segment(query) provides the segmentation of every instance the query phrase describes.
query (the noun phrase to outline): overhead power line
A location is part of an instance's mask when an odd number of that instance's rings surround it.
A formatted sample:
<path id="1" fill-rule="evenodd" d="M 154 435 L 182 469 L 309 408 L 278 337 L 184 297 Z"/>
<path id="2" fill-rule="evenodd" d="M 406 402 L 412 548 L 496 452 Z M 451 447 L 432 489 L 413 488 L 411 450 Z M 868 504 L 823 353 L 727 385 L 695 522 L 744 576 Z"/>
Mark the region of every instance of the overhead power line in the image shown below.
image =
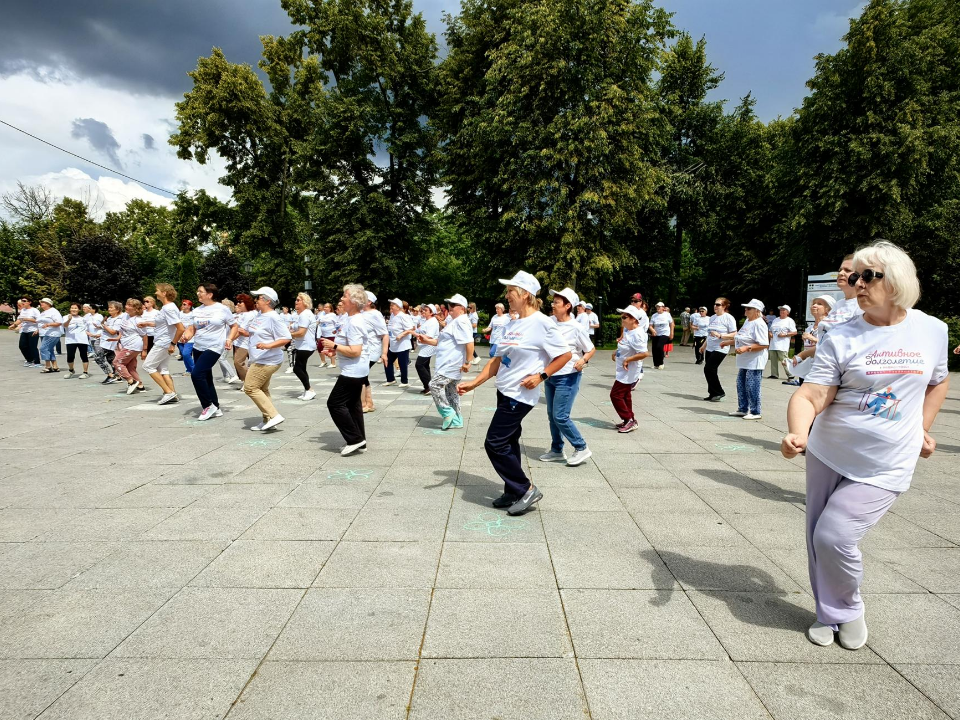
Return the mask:
<path id="1" fill-rule="evenodd" d="M 175 197 L 179 193 L 153 185 L 91 160 L 54 144 L 0 119 L 0 123 L 10 128 L 47 145 L 102 169 L 135 182 L 146 187 L 154 189 Z"/>

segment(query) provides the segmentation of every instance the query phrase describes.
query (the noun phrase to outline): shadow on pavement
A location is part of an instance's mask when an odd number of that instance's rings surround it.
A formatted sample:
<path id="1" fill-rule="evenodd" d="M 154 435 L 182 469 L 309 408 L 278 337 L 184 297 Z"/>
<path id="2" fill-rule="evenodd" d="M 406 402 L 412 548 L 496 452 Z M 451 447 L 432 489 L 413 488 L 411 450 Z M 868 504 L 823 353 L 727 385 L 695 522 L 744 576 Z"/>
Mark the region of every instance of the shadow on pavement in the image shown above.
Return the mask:
<path id="1" fill-rule="evenodd" d="M 780 453 L 780 443 L 769 440 L 760 439 L 752 436 L 746 436 L 729 433 L 721 433 L 721 435 L 737 443 L 757 445 L 767 450 Z"/>
<path id="2" fill-rule="evenodd" d="M 640 554 L 656 568 L 653 579 L 655 584 L 664 587 L 669 586 L 674 578 L 682 584 L 685 589 L 696 591 L 724 602 L 734 617 L 742 622 L 753 625 L 778 629 L 805 631 L 815 617 L 813 613 L 786 600 L 788 593 L 777 586 L 773 577 L 764 570 L 744 564 L 729 565 L 694 559 L 678 553 L 649 549 Z M 665 605 L 676 591 L 661 589 L 650 601 L 651 605 L 660 606 Z M 717 580 L 729 582 L 731 578 L 737 578 L 736 591 L 722 591 L 717 589 Z M 763 594 L 762 598 L 747 597 L 746 593 Z M 662 569 L 661 560 L 670 570 Z"/>
<path id="3" fill-rule="evenodd" d="M 718 483 L 739 489 L 755 497 L 762 499 L 773 499 L 781 502 L 805 504 L 806 494 L 784 489 L 771 483 L 751 478 L 736 472 L 710 469 L 697 469 L 696 473 Z"/>

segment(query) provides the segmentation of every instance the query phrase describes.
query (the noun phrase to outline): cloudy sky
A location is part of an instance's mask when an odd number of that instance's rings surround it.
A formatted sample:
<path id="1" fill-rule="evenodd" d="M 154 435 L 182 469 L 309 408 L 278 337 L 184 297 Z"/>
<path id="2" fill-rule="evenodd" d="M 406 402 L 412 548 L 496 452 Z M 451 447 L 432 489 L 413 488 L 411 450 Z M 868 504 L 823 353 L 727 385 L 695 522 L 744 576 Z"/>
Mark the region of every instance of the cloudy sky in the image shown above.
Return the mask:
<path id="1" fill-rule="evenodd" d="M 0 29 L 0 119 L 73 152 L 155 186 L 170 190 L 202 188 L 226 200 L 230 191 L 217 183 L 223 167 L 216 161 L 205 166 L 177 159 L 167 140 L 174 127 L 175 103 L 192 85 L 186 73 L 196 67 L 197 58 L 219 45 L 231 61 L 256 65 L 260 51 L 259 34 L 286 34 L 292 27 L 278 0 L 173 0 L 145 3 L 121 0 L 49 1 L 42 3 L 7 3 Z M 675 14 L 674 23 L 695 37 L 706 36 L 710 60 L 726 77 L 714 97 L 734 102 L 751 90 L 757 99 L 757 113 L 766 120 L 791 114 L 802 102 L 817 53 L 837 51 L 850 17 L 858 15 L 864 2 L 847 0 L 660 0 L 662 6 Z M 130 198 L 141 197 L 158 203 L 168 201 L 169 196 L 112 174 L 0 125 L 0 191 L 7 191 L 19 182 L 48 185 L 58 196 L 80 197 L 83 192 L 99 194 L 106 210 L 121 209 Z M 442 44 L 443 12 L 456 13 L 460 0 L 413 0 Z"/>

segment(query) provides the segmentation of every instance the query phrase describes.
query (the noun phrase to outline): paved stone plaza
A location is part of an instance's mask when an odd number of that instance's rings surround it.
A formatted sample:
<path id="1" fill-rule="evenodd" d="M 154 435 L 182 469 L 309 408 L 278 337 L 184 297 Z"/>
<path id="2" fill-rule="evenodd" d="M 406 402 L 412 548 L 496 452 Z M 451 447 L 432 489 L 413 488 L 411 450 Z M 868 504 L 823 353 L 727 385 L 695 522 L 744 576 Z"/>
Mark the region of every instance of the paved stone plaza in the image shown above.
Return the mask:
<path id="1" fill-rule="evenodd" d="M 803 632 L 815 618 L 805 568 L 803 458 L 787 462 L 777 452 L 791 388 L 764 379 L 762 422 L 728 418 L 735 394 L 733 361 L 721 367 L 727 402 L 705 404 L 705 384 L 689 348 L 677 347 L 663 372 L 648 370 L 634 397 L 642 430 L 626 436 L 612 432 L 610 353 L 600 352 L 590 366 L 574 413 L 595 456 L 578 469 L 539 463 L 549 435 L 543 403 L 524 422 L 524 447 L 533 479 L 545 494 L 538 510 L 514 519 L 488 506 L 502 490 L 481 446 L 494 404 L 493 382 L 465 399 L 465 430 L 442 432 L 430 399 L 395 388 L 376 388 L 377 413 L 367 416 L 368 453 L 344 459 L 335 452 L 342 444 L 323 403 L 336 375 L 310 362 L 318 400 L 302 404 L 294 376 L 275 375 L 273 392 L 286 422 L 272 435 L 248 432 L 259 416 L 243 392 L 219 383 L 224 417 L 202 424 L 189 378 L 176 378 L 184 403 L 158 408 L 155 389 L 128 398 L 120 385 L 101 386 L 99 368 L 84 382 L 21 368 L 13 332 L 0 335 L 0 718 L 90 720 L 146 718 L 533 720 L 668 718 L 960 718 L 960 385 L 955 384 L 933 431 L 941 446 L 933 458 L 920 461 L 913 487 L 865 540 L 868 647 L 856 652 L 810 645 Z"/>

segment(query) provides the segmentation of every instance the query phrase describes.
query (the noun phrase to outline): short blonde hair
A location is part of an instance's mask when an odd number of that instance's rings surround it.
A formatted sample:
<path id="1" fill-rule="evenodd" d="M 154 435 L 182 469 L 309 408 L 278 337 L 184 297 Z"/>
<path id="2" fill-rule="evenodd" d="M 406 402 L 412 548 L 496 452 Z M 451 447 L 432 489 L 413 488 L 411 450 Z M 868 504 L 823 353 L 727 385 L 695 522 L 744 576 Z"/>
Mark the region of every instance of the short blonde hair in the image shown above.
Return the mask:
<path id="1" fill-rule="evenodd" d="M 167 302 L 175 302 L 178 296 L 177 292 L 172 285 L 165 283 L 156 283 L 156 293 L 164 297 Z"/>
<path id="2" fill-rule="evenodd" d="M 131 305 L 134 310 L 134 315 L 141 315 L 143 311 L 143 305 L 141 301 L 137 298 L 129 298 L 125 303 Z"/>
<path id="3" fill-rule="evenodd" d="M 913 308 L 920 296 L 920 287 L 915 264 L 906 252 L 896 245 L 886 240 L 879 240 L 870 245 L 859 249 L 854 253 L 853 262 L 855 272 L 862 272 L 863 269 L 870 268 L 884 274 L 882 280 L 890 294 L 892 302 L 895 306 L 905 310 Z"/>
<path id="4" fill-rule="evenodd" d="M 344 294 L 355 306 L 358 311 L 363 310 L 368 302 L 364 287 L 360 284 L 349 284 L 344 286 L 343 290 Z"/>
<path id="5" fill-rule="evenodd" d="M 233 301 L 227 298 L 220 301 L 226 307 L 232 312 L 236 312 L 236 307 Z"/>
<path id="6" fill-rule="evenodd" d="M 512 285 L 507 288 L 512 288 L 518 291 L 522 302 L 533 309 L 538 311 L 542 309 L 543 302 L 540 298 L 526 290 L 517 286 L 512 286 Z"/>
<path id="7" fill-rule="evenodd" d="M 307 309 L 312 310 L 313 306 L 313 302 L 311 297 L 305 292 L 300 292 L 297 296 L 304 304 Z"/>

